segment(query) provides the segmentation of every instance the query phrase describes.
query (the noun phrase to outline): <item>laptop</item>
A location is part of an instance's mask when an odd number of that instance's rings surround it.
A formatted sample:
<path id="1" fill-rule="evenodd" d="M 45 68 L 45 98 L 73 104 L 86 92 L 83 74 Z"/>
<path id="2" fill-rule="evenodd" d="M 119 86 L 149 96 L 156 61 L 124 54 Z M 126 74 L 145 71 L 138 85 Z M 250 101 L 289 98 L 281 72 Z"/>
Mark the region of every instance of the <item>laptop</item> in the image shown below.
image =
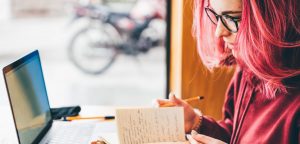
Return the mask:
<path id="1" fill-rule="evenodd" d="M 19 144 L 35 144 L 39 143 L 46 144 L 58 143 L 67 144 L 85 144 L 91 142 L 91 137 L 96 128 L 95 123 L 86 123 L 54 121 L 51 115 L 49 103 L 39 55 L 37 50 L 3 68 L 3 72 L 7 90 L 18 138 Z"/>

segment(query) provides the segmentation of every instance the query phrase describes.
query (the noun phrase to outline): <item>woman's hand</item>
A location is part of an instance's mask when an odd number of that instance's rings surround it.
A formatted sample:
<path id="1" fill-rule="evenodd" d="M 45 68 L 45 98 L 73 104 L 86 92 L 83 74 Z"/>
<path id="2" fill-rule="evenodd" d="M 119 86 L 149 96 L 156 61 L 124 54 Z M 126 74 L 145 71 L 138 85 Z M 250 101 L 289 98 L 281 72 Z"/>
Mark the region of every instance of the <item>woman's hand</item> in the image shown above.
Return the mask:
<path id="1" fill-rule="evenodd" d="M 185 131 L 186 133 L 190 133 L 194 124 L 195 122 L 196 124 L 196 119 L 197 115 L 194 110 L 189 104 L 184 101 L 180 99 L 176 98 L 174 94 L 170 93 L 169 96 L 169 100 L 164 99 L 164 100 L 161 99 L 157 100 L 159 107 L 163 107 L 164 105 L 168 105 L 182 107 L 184 108 L 184 115 L 185 127 Z"/>
<path id="2" fill-rule="evenodd" d="M 187 137 L 190 143 L 191 144 L 226 144 L 226 143 L 220 140 L 210 137 L 205 135 L 199 134 L 195 131 L 194 130 L 190 133 L 192 134 L 187 136 Z"/>

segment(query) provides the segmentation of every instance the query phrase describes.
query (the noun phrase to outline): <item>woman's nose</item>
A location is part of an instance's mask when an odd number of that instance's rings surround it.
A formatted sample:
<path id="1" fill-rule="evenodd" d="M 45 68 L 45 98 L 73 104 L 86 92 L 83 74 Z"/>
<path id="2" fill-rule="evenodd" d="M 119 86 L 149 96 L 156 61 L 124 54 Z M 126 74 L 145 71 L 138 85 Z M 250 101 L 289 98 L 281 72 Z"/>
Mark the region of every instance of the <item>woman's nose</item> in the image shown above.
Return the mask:
<path id="1" fill-rule="evenodd" d="M 219 18 L 217 25 L 215 33 L 215 36 L 218 38 L 226 36 L 228 36 L 232 33 L 231 32 L 227 30 L 225 26 L 223 24 L 221 20 Z"/>

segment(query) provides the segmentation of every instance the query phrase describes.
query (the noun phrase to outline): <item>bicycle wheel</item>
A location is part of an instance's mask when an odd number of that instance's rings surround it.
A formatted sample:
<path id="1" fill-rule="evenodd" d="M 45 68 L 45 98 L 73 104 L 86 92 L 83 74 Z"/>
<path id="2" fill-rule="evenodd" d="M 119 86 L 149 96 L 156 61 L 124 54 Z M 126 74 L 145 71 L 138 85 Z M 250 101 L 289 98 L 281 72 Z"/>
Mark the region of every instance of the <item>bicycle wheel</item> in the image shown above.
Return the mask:
<path id="1" fill-rule="evenodd" d="M 115 36 L 111 24 L 101 24 L 101 25 L 97 23 L 97 25 L 89 25 L 88 27 L 84 28 L 74 35 L 74 36 L 71 40 L 69 47 L 69 56 L 72 62 L 81 70 L 89 74 L 100 74 L 107 70 L 112 64 L 115 60 L 118 54 L 117 47 L 118 43 Z"/>

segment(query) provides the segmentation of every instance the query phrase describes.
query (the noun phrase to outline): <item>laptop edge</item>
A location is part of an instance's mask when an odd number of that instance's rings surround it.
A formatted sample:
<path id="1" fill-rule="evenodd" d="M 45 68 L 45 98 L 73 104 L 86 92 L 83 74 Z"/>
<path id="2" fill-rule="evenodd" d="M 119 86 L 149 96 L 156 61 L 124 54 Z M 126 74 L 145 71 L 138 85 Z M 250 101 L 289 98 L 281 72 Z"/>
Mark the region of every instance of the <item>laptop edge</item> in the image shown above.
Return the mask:
<path id="1" fill-rule="evenodd" d="M 41 63 L 38 50 L 36 50 L 27 55 L 8 65 L 3 68 L 3 74 L 5 82 L 6 88 L 6 89 L 8 96 L 10 104 L 11 110 L 13 117 L 14 121 L 15 129 L 17 132 L 18 139 L 18 143 L 21 144 L 19 133 L 18 129 L 17 128 L 16 120 L 14 111 L 11 98 L 10 99 L 10 95 L 8 87 L 7 80 L 5 74 L 18 67 L 19 66 L 21 66 L 25 62 L 35 56 L 37 56 L 39 61 L 40 67 L 41 65 Z M 33 144 L 38 144 L 41 140 L 46 134 L 51 127 L 53 122 L 52 116 L 51 115 L 51 119 L 45 127 L 35 139 L 32 143 Z M 48 104 L 50 106 L 48 97 L 47 96 Z M 42 77 L 44 78 L 43 73 L 42 73 Z M 42 69 L 40 70 L 42 71 Z M 44 84 L 45 86 L 45 83 Z"/>

